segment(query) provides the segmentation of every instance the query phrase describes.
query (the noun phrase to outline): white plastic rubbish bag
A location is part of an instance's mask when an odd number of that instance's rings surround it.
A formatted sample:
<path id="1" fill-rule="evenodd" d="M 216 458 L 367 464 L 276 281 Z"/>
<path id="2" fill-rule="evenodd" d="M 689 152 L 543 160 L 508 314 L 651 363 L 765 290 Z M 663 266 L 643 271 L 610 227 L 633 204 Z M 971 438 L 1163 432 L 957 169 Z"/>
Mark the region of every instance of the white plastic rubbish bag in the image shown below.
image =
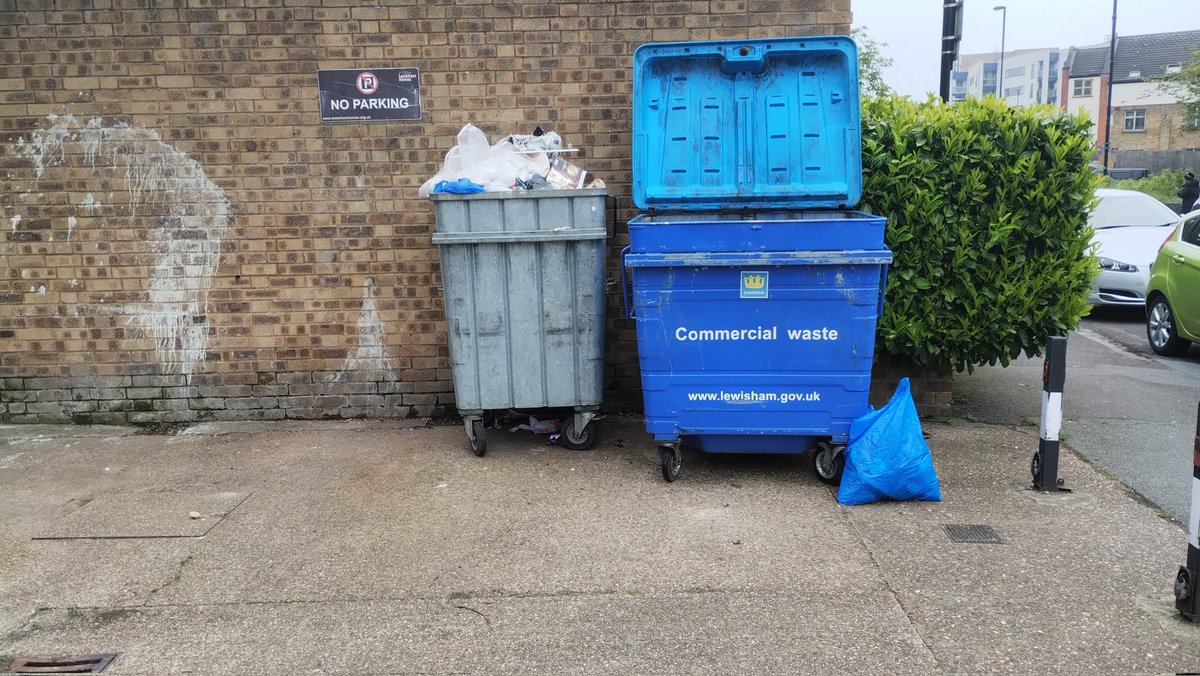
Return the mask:
<path id="1" fill-rule="evenodd" d="M 535 134 L 515 134 L 507 137 L 510 142 L 520 150 L 528 151 L 539 150 L 548 152 L 552 156 L 556 155 L 558 151 L 562 149 L 562 141 L 560 136 L 556 132 L 540 133 L 535 132 Z"/>
<path id="2" fill-rule="evenodd" d="M 421 197 L 428 197 L 437 183 L 443 180 L 454 181 L 465 177 L 491 191 L 511 190 L 517 179 L 525 180 L 538 173 L 545 173 L 544 165 L 548 169 L 548 161 L 544 154 L 525 155 L 517 152 L 517 148 L 505 138 L 491 146 L 484 132 L 471 124 L 467 124 L 458 133 L 456 146 L 447 152 L 442 169 L 422 185 L 418 192 Z"/>
<path id="3" fill-rule="evenodd" d="M 535 434 L 552 434 L 558 432 L 559 428 L 559 423 L 555 420 L 539 420 L 533 416 L 529 416 L 529 424 L 520 424 L 509 429 L 509 432 L 515 432 L 521 430 L 528 430 Z"/>

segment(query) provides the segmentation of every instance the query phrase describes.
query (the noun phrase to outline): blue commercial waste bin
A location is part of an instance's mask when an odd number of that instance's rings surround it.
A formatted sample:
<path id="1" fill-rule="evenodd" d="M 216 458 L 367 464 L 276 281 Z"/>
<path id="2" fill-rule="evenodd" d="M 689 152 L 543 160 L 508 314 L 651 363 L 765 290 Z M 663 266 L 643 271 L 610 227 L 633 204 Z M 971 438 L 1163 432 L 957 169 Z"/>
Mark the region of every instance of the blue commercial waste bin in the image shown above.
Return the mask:
<path id="1" fill-rule="evenodd" d="M 634 203 L 646 213 L 629 222 L 630 248 L 622 259 L 632 277 L 632 313 L 635 318 L 647 429 L 659 444 L 664 479 L 672 481 L 680 475 L 680 443 L 710 452 L 803 453 L 813 450 L 818 477 L 836 483 L 851 421 L 867 411 L 876 330 L 891 253 L 884 244 L 885 218 L 850 210 L 861 195 L 861 136 L 856 46 L 848 36 L 779 39 L 655 44 L 639 46 L 634 55 Z"/>

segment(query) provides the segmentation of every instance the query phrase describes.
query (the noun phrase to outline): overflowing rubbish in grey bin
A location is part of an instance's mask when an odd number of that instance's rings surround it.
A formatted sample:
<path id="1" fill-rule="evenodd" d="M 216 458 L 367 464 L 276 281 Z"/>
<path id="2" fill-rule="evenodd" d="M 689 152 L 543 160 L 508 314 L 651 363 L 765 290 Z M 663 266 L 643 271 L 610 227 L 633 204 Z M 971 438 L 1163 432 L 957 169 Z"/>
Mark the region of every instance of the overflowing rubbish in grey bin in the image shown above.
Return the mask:
<path id="1" fill-rule="evenodd" d="M 463 418 L 472 451 L 481 457 L 487 451 L 484 412 L 526 408 L 574 408 L 557 437 L 560 444 L 575 449 L 590 448 L 596 441 L 596 418 L 602 399 L 605 280 L 606 190 L 601 188 L 485 191 L 469 194 L 433 192 L 436 227 L 432 242 L 439 247 L 449 346 L 457 408 Z"/>

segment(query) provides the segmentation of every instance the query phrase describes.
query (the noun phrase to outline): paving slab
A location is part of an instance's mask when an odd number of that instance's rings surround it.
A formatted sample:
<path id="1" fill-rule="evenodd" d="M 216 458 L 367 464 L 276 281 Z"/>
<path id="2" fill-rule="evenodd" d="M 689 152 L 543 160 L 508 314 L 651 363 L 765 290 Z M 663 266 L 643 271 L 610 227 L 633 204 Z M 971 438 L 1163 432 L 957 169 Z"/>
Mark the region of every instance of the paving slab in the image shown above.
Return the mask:
<path id="1" fill-rule="evenodd" d="M 968 673 L 995 671 L 1072 673 L 1092 668 L 1105 673 L 1170 672 L 1189 669 L 1198 658 L 1195 646 L 1179 641 L 1180 632 L 1200 639 L 1200 632 L 1174 615 L 1169 583 L 1182 559 L 1182 549 L 1163 546 L 1183 536 L 1179 528 L 1069 452 L 1063 454 L 1059 476 L 1069 477 L 1073 492 L 1048 494 L 1030 490 L 1028 482 L 1010 484 L 993 478 L 1018 476 L 1027 469 L 1031 434 L 1013 427 L 952 424 L 937 426 L 931 443 L 942 479 L 942 503 L 878 504 L 847 508 L 851 522 L 943 669 Z M 952 543 L 943 526 L 964 523 L 992 526 L 1004 541 L 1002 545 Z M 989 444 L 977 443 L 985 432 Z"/>
<path id="2" fill-rule="evenodd" d="M 825 527 L 840 517 L 827 488 L 815 480 L 804 462 L 771 463 L 771 459 L 753 459 L 734 472 L 722 472 L 698 456 L 689 468 L 698 480 L 668 485 L 657 478 L 657 454 L 652 446 L 617 447 L 612 440 L 591 453 L 579 453 L 514 436 L 499 440 L 484 459 L 467 456 L 464 437 L 459 429 L 441 428 L 419 437 L 367 434 L 355 439 L 353 469 L 307 461 L 286 476 L 291 491 L 257 491 L 212 538 L 214 546 L 198 552 L 186 575 L 155 602 L 325 600 L 410 594 L 428 590 L 546 593 L 564 588 L 590 592 L 632 589 L 646 591 L 748 587 L 766 582 L 783 589 L 809 585 L 822 591 L 838 588 L 844 580 L 860 589 L 871 561 L 844 529 Z M 856 579 L 845 571 L 865 572 Z"/>
<path id="3" fill-rule="evenodd" d="M 136 492 L 107 494 L 88 501 L 75 511 L 36 533 L 33 540 L 198 537 L 205 535 L 229 513 L 246 499 L 246 494 L 233 491 L 173 490 L 141 490 Z"/>
<path id="4" fill-rule="evenodd" d="M 1029 490 L 1028 461 L 1038 442 L 1032 429 L 956 421 L 926 424 L 945 501 L 839 506 L 834 491 L 816 480 L 805 457 L 685 454 L 683 477 L 671 485 L 660 480 L 656 449 L 637 418 L 614 416 L 601 422 L 602 442 L 590 452 L 568 451 L 532 434 L 489 431 L 489 455 L 471 456 L 461 426 L 420 427 L 391 423 L 213 425 L 172 436 L 71 435 L 70 428 L 1 442 L 0 519 L 0 655 L 122 653 L 106 673 L 777 673 L 1176 672 L 1200 667 L 1200 628 L 1181 621 L 1172 609 L 1171 582 L 1186 549 L 1183 531 L 1128 490 L 1067 451 L 1061 463 L 1071 494 L 1044 494 Z M 35 535 L 86 516 L 90 504 L 143 505 L 151 522 L 158 496 L 247 495 L 234 509 L 218 505 L 219 526 L 192 537 L 37 540 Z M 951 543 L 947 524 L 991 525 L 1004 544 Z"/>
<path id="5" fill-rule="evenodd" d="M 122 653 L 106 674 L 386 673 L 487 674 L 567 673 L 592 674 L 825 673 L 866 672 L 908 674 L 928 673 L 937 666 L 891 594 L 799 594 L 783 591 L 766 593 L 680 593 L 646 596 L 617 593 L 593 595 L 564 594 L 535 597 L 484 597 L 277 604 L 178 606 L 132 609 L 87 608 L 43 611 L 18 638 L 24 651 L 52 651 L 62 645 L 85 646 L 89 652 L 118 651 Z"/>
<path id="6" fill-rule="evenodd" d="M 37 424 L 22 425 L 0 424 L 0 443 L 15 442 L 45 442 L 57 445 L 64 439 L 75 439 L 91 437 L 106 439 L 144 435 L 144 430 L 135 426 L 71 425 Z"/>

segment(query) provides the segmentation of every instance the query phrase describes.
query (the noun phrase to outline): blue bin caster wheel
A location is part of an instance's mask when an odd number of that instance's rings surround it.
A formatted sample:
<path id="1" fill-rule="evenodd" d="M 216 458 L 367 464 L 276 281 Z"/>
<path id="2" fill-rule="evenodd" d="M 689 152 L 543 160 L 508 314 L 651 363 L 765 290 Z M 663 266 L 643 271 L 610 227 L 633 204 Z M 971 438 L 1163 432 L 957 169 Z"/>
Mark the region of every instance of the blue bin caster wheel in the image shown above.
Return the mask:
<path id="1" fill-rule="evenodd" d="M 839 485 L 845 466 L 844 446 L 835 446 L 827 442 L 819 442 L 812 456 L 814 470 L 818 479 L 828 485 Z"/>
<path id="2" fill-rule="evenodd" d="M 472 453 L 476 456 L 481 457 L 485 455 L 487 449 L 486 442 L 486 434 L 484 422 L 481 418 L 476 418 L 471 420 L 470 425 L 469 438 Z"/>
<path id="3" fill-rule="evenodd" d="M 596 442 L 597 438 L 597 432 L 596 423 L 589 421 L 580 432 L 575 429 L 575 422 L 572 415 L 566 423 L 559 438 L 560 443 L 567 448 L 573 450 L 586 450 L 592 448 Z"/>
<path id="4" fill-rule="evenodd" d="M 659 450 L 663 477 L 665 481 L 670 482 L 675 481 L 679 477 L 681 468 L 681 458 L 678 450 L 669 446 L 660 446 Z"/>

